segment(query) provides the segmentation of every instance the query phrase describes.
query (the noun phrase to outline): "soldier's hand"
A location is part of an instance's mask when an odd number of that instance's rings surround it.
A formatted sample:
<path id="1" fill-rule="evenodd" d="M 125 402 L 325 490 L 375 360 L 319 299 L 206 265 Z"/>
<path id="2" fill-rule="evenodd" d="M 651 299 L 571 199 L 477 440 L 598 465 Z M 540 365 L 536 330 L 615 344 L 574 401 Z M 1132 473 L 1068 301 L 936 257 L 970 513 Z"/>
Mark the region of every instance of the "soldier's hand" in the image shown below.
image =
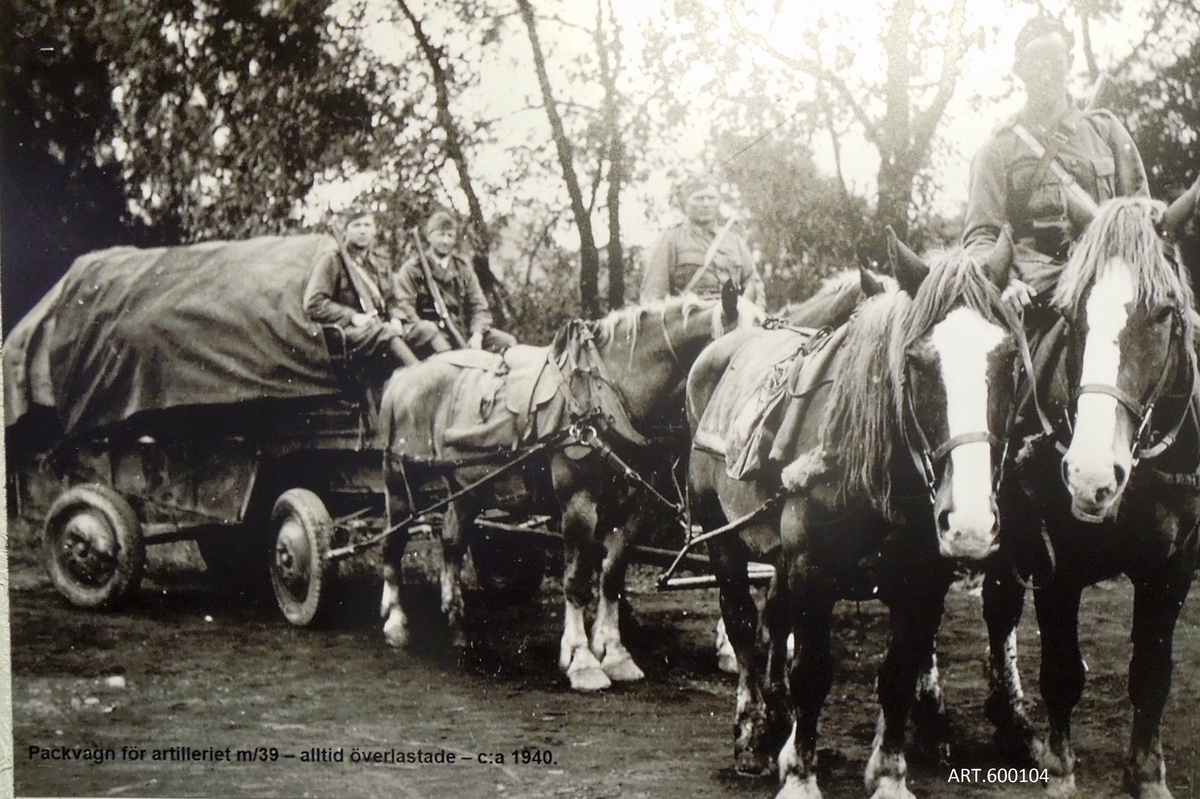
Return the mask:
<path id="1" fill-rule="evenodd" d="M 1002 293 L 1001 300 L 1018 312 L 1030 306 L 1037 295 L 1036 291 L 1028 284 L 1018 279 L 1014 278 L 1009 281 L 1008 285 Z"/>
<path id="2" fill-rule="evenodd" d="M 372 317 L 364 313 L 354 313 L 351 318 L 351 325 L 354 327 L 362 327 L 368 325 Z"/>
<path id="3" fill-rule="evenodd" d="M 482 349 L 483 343 L 483 332 L 478 332 L 473 334 L 472 334 L 468 341 L 468 347 L 471 349 Z"/>

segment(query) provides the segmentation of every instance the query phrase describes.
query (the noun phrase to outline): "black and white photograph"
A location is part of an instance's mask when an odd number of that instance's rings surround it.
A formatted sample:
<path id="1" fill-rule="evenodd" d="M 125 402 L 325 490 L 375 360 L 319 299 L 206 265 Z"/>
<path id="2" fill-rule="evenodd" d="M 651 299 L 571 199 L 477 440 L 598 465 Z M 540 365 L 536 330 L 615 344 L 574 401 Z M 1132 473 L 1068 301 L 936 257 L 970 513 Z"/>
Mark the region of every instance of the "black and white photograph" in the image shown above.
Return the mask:
<path id="1" fill-rule="evenodd" d="M 603 799 L 1200 798 L 1200 605 L 1190 595 L 1200 560 L 1200 4 L 1185 0 L 0 0 L 0 304 L 6 506 L 0 619 L 0 797 Z"/>

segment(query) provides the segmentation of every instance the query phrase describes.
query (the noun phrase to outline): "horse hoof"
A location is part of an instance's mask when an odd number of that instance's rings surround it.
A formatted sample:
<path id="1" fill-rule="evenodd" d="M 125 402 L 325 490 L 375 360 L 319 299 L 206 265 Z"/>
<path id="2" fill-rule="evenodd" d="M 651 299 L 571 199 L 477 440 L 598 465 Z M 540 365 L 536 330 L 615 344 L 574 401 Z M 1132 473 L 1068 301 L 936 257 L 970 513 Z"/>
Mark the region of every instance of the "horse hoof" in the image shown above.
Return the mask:
<path id="1" fill-rule="evenodd" d="M 718 667 L 720 671 L 727 673 L 734 674 L 738 674 L 738 669 L 736 657 L 732 654 L 722 653 L 718 655 Z"/>
<path id="2" fill-rule="evenodd" d="M 818 787 L 815 775 L 811 775 L 806 778 L 801 778 L 790 774 L 775 799 L 822 799 L 822 795 Z"/>
<path id="3" fill-rule="evenodd" d="M 907 788 L 905 778 L 901 777 L 881 776 L 870 799 L 917 799 Z"/>
<path id="4" fill-rule="evenodd" d="M 768 775 L 773 771 L 775 765 L 771 758 L 761 753 L 750 750 L 746 750 L 735 754 L 735 772 L 738 776 L 755 778 Z"/>
<path id="5" fill-rule="evenodd" d="M 1070 774 L 1065 777 L 1051 776 L 1048 781 L 1046 789 L 1046 796 L 1050 799 L 1073 799 L 1076 795 L 1074 774 Z"/>
<path id="6" fill-rule="evenodd" d="M 1157 782 L 1148 782 L 1137 785 L 1127 785 L 1126 790 L 1137 799 L 1173 799 L 1173 796 L 1165 784 Z"/>
<path id="7" fill-rule="evenodd" d="M 399 649 L 403 648 L 407 645 L 409 638 L 408 630 L 403 622 L 394 619 L 390 619 L 384 623 L 383 632 L 386 643 L 393 648 Z"/>
<path id="8" fill-rule="evenodd" d="M 568 676 L 572 689 L 581 692 L 594 692 L 609 688 L 612 682 L 601 668 L 581 668 L 573 672 L 568 672 Z"/>
<path id="9" fill-rule="evenodd" d="M 614 659 L 606 658 L 601 665 L 602 670 L 613 682 L 630 682 L 642 680 L 645 676 L 643 672 L 630 657 L 625 657 L 620 659 Z"/>

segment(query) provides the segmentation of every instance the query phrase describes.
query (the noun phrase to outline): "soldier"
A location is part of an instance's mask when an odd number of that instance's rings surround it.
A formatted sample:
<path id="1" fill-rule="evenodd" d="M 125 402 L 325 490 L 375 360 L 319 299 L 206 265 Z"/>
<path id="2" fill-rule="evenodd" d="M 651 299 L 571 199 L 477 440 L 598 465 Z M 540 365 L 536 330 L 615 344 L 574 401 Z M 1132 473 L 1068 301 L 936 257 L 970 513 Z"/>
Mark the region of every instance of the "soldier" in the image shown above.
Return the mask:
<path id="1" fill-rule="evenodd" d="M 1072 62 L 1073 34 L 1055 19 L 1038 16 L 1026 24 L 1016 39 L 1014 71 L 1027 89 L 1024 109 L 994 132 L 972 161 L 963 243 L 971 252 L 989 252 L 1006 222 L 1014 229 L 1014 271 L 1004 297 L 1016 307 L 1028 307 L 1035 298 L 1050 296 L 1072 245 L 1090 221 L 1096 205 L 1115 196 L 1148 196 L 1147 180 L 1140 154 L 1126 129 L 1109 111 L 1079 109 L 1066 91 L 1066 81 Z"/>
<path id="2" fill-rule="evenodd" d="M 471 264 L 454 252 L 458 237 L 457 223 L 449 213 L 439 211 L 432 214 L 423 227 L 430 251 L 426 253 L 417 240 L 418 252 L 403 264 L 396 275 L 395 284 L 399 314 L 405 325 L 405 340 L 421 356 L 454 348 L 486 349 L 493 352 L 501 352 L 517 342 L 513 336 L 492 326 L 493 320 L 483 290 Z"/>
<path id="3" fill-rule="evenodd" d="M 348 355 L 390 368 L 417 363 L 417 358 L 404 342 L 392 285 L 391 264 L 387 256 L 376 249 L 376 225 L 373 212 L 364 206 L 353 206 L 343 217 L 342 239 L 337 250 L 331 250 L 318 261 L 307 283 L 303 300 L 305 310 L 309 317 L 320 324 L 338 327 L 344 333 Z"/>
<path id="4" fill-rule="evenodd" d="M 741 236 L 731 230 L 731 222 L 718 227 L 720 192 L 715 181 L 706 176 L 686 183 L 679 195 L 687 220 L 663 233 L 650 251 L 638 301 L 643 303 L 686 292 L 707 296 L 719 295 L 722 283 L 727 279 L 732 280 L 741 294 L 761 308 L 766 304 L 763 283 L 746 242 Z"/>

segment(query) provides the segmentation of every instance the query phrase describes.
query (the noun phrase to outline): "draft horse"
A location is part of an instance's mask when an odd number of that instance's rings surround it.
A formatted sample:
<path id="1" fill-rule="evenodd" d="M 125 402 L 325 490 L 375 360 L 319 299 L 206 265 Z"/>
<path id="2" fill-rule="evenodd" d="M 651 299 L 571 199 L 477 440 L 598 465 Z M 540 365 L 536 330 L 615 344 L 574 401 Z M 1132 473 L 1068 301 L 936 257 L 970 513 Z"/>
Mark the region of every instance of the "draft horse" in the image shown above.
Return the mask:
<path id="1" fill-rule="evenodd" d="M 831 631 L 833 607 L 840 598 L 882 599 L 890 609 L 894 632 L 877 682 L 882 711 L 864 782 L 877 799 L 912 796 L 905 785 L 904 734 L 919 677 L 931 662 L 945 595 L 959 561 L 980 561 L 995 550 L 999 531 L 995 491 L 1012 409 L 1020 327 L 999 300 L 1012 258 L 1008 233 L 981 264 L 956 249 L 917 271 L 896 271 L 904 291 L 882 293 L 865 301 L 846 326 L 842 342 L 829 363 L 829 379 L 810 394 L 794 452 L 799 456 L 783 469 L 763 468 L 743 481 L 728 476 L 725 458 L 694 446 L 688 479 L 696 520 L 708 531 L 735 520 L 748 522 L 707 542 L 720 589 L 721 610 L 739 667 L 733 751 L 738 770 L 757 774 L 768 766 L 777 750 L 782 799 L 819 798 L 815 769 L 818 716 L 832 683 Z M 749 559 L 773 561 L 777 570 L 762 617 L 770 638 L 764 668 L 756 657 L 757 610 L 749 591 L 746 564 Z M 688 416 L 694 425 L 719 386 L 703 385 L 694 369 L 688 385 Z M 788 664 L 785 651 L 789 631 L 795 634 L 796 653 Z M 767 512 L 772 497 L 782 497 L 775 510 Z"/>
<path id="2" fill-rule="evenodd" d="M 612 681 L 635 681 L 645 676 L 620 639 L 618 613 L 625 580 L 627 534 L 634 526 L 624 524 L 637 505 L 636 491 L 601 453 L 606 447 L 644 474 L 671 469 L 670 461 L 646 441 L 659 421 L 682 418 L 683 387 L 688 370 L 705 345 L 734 328 L 761 322 L 761 312 L 727 287 L 720 301 L 687 296 L 614 311 L 601 321 L 571 323 L 556 340 L 556 350 L 571 346 L 571 337 L 586 339 L 591 358 L 568 369 L 561 387 L 569 406 L 588 407 L 597 390 L 605 392 L 615 406 L 601 409 L 626 418 L 633 429 L 625 437 L 601 424 L 575 432 L 569 413 L 564 415 L 553 446 L 541 452 L 518 475 L 525 485 L 515 492 L 509 482 L 488 483 L 450 503 L 442 524 L 441 603 L 456 647 L 467 646 L 460 575 L 465 556 L 478 534 L 474 520 L 483 509 L 499 508 L 516 513 L 544 512 L 560 516 L 564 550 L 565 616 L 559 663 L 575 690 L 594 691 L 609 687 Z M 432 436 L 457 400 L 454 389 L 460 369 L 445 355 L 396 372 L 384 389 L 379 422 L 385 445 L 385 466 L 390 526 L 411 510 L 402 465 L 406 457 L 427 455 L 434 450 Z M 395 647 L 408 641 L 408 621 L 400 604 L 399 582 L 407 535 L 402 529 L 391 535 L 384 549 L 384 588 L 381 609 L 386 640 Z M 451 464 L 440 470 L 451 492 L 470 485 L 497 468 L 493 464 Z M 598 543 L 603 545 L 600 596 L 589 643 L 585 617 L 597 565 Z"/>
<path id="3" fill-rule="evenodd" d="M 1171 681 L 1173 633 L 1200 556 L 1200 429 L 1197 425 L 1197 377 L 1191 284 L 1172 242 L 1182 218 L 1181 209 L 1141 198 L 1117 198 L 1105 203 L 1074 249 L 1051 301 L 1061 318 L 1035 348 L 1037 408 L 1029 407 L 1015 433 L 1026 441 L 1000 501 L 1004 527 L 1000 552 L 989 562 L 984 587 L 984 604 L 991 654 L 991 688 L 986 707 L 999 739 L 1024 749 L 1050 775 L 1049 793 L 1057 798 L 1075 795 L 1075 757 L 1071 742 L 1071 715 L 1082 694 L 1086 671 L 1079 647 L 1078 620 L 1082 588 L 1125 573 L 1135 586 L 1128 689 L 1135 715 L 1124 776 L 1125 788 L 1136 797 L 1169 798 L 1159 728 Z M 1016 629 L 1027 583 L 1033 585 L 1042 652 L 1039 683 L 1049 722 L 1048 741 L 1039 740 L 1026 714 L 1016 663 Z"/>

